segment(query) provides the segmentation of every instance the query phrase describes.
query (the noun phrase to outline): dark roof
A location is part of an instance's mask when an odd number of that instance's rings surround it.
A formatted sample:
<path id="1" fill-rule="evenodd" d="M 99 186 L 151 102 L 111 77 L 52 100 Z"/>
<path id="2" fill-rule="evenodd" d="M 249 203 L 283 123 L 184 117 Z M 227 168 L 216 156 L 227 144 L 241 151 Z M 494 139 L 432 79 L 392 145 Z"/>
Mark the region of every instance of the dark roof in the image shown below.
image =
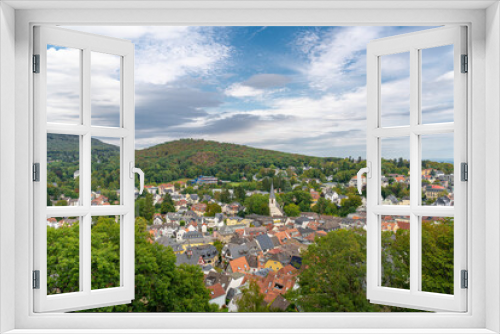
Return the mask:
<path id="1" fill-rule="evenodd" d="M 274 236 L 270 237 L 270 238 L 275 248 L 276 247 L 277 247 L 281 245 L 278 238 L 275 236 Z"/>
<path id="2" fill-rule="evenodd" d="M 258 261 L 257 256 L 253 255 L 247 255 L 246 258 L 248 263 L 251 268 L 257 268 L 258 266 Z"/>
<path id="3" fill-rule="evenodd" d="M 290 302 L 285 299 L 282 295 L 278 295 L 271 304 L 270 307 L 270 309 L 278 309 L 282 311 L 285 311 L 288 307 L 290 304 Z"/>
<path id="4" fill-rule="evenodd" d="M 205 278 L 204 282 L 207 287 L 211 286 L 215 284 L 220 284 L 224 289 L 225 290 L 227 289 L 231 280 L 231 276 L 225 274 L 212 271 Z"/>
<path id="5" fill-rule="evenodd" d="M 237 294 L 238 290 L 234 288 L 230 288 L 227 292 L 226 299 L 230 300 L 229 301 L 233 299 L 233 297 Z"/>
<path id="6" fill-rule="evenodd" d="M 275 247 L 270 237 L 266 234 L 262 234 L 255 237 L 255 238 L 259 245 L 263 252 L 274 248 Z"/>

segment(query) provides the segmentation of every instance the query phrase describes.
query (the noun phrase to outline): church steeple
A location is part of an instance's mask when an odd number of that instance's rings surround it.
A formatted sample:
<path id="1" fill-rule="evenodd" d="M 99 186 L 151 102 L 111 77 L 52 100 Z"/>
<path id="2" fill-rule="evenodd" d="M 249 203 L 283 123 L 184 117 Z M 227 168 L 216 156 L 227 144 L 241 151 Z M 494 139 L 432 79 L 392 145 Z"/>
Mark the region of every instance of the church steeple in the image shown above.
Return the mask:
<path id="1" fill-rule="evenodd" d="M 270 198 L 269 196 L 270 200 L 275 200 L 274 189 L 273 185 L 273 181 L 271 180 L 270 196 Z"/>

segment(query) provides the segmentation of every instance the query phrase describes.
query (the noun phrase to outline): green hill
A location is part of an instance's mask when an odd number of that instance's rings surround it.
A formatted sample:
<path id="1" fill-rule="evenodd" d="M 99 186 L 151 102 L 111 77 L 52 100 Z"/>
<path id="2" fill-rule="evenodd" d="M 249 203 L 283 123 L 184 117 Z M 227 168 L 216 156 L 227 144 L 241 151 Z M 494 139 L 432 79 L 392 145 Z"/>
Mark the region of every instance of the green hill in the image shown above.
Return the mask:
<path id="1" fill-rule="evenodd" d="M 299 167 L 312 161 L 321 161 L 325 159 L 315 157 L 254 148 L 248 146 L 211 141 L 188 139 L 183 139 L 161 144 L 145 149 L 136 151 L 136 165 L 144 171 L 149 182 L 166 182 L 182 178 L 193 178 L 199 175 L 208 175 L 217 176 L 221 179 L 236 181 L 240 179 L 241 174 L 251 176 L 261 169 L 274 166 L 279 168 L 292 166 Z"/>

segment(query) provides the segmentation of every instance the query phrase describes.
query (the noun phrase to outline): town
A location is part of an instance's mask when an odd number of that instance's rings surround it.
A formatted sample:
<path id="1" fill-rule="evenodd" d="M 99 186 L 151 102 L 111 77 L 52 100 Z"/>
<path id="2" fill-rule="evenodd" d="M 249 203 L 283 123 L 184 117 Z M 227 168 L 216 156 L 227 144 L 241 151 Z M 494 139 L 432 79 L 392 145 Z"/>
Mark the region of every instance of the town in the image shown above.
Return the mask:
<path id="1" fill-rule="evenodd" d="M 292 306 L 287 297 L 287 293 L 298 288 L 298 276 L 302 269 L 302 255 L 315 241 L 333 231 L 366 229 L 366 198 L 356 194 L 357 176 L 352 176 L 348 182 L 335 182 L 333 176 L 314 178 L 314 167 L 302 166 L 299 171 L 294 165 L 289 167 L 267 169 L 252 176 L 252 181 L 258 184 L 258 189 L 251 190 L 242 186 L 247 179 L 243 177 L 243 183 L 226 181 L 213 176 L 199 176 L 193 179 L 184 179 L 166 183 L 150 183 L 145 186 L 145 194 L 140 196 L 136 188 L 136 216 L 143 217 L 148 221 L 147 231 L 151 242 L 170 248 L 175 253 L 177 265 L 185 264 L 199 267 L 203 271 L 205 287 L 210 291 L 210 303 L 227 312 L 238 312 L 241 300 L 251 281 L 256 283 L 267 308 L 278 311 L 289 311 Z M 434 168 L 424 168 L 422 172 L 422 201 L 423 205 L 453 206 L 453 174 Z M 382 177 L 382 192 L 381 205 L 409 205 L 409 173 L 390 173 L 386 171 Z M 409 230 L 409 218 L 402 216 L 382 216 L 380 230 L 395 233 L 399 230 Z M 107 205 L 119 203 L 119 190 L 114 203 L 99 190 L 93 190 L 92 195 L 92 205 Z M 49 218 L 47 223 L 50 228 L 63 228 L 71 225 L 78 220 Z M 67 198 L 62 194 L 57 198 L 52 199 L 53 205 L 78 205 L 78 200 Z M 439 218 L 425 217 L 425 220 L 439 223 Z M 366 187 L 366 177 L 361 181 Z"/>

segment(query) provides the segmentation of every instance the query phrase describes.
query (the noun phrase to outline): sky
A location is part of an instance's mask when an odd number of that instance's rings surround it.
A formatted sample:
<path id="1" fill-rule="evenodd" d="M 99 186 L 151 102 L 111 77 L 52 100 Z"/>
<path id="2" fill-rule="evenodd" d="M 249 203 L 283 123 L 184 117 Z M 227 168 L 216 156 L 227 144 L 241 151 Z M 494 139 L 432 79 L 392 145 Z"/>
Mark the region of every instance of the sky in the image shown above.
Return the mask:
<path id="1" fill-rule="evenodd" d="M 430 27 L 219 27 L 179 26 L 133 27 L 67 27 L 68 28 L 133 41 L 135 49 L 136 148 L 140 149 L 181 138 L 196 138 L 248 145 L 253 147 L 325 157 L 366 157 L 366 46 L 370 40 L 426 29 Z M 453 46 L 422 50 L 422 119 L 424 123 L 453 121 L 453 65 L 449 60 L 453 53 Z M 78 54 L 74 50 L 48 46 L 48 121 L 76 122 L 79 111 L 78 80 L 74 79 L 78 69 Z M 408 53 L 382 57 L 382 126 L 409 125 L 409 65 Z M 120 62 L 113 56 L 91 53 L 92 69 L 92 121 L 95 125 L 118 126 Z M 423 158 L 446 160 L 452 158 L 452 139 L 449 135 L 424 139 L 431 145 L 424 145 Z M 388 140 L 388 150 L 405 158 L 410 156 L 404 140 Z"/>

